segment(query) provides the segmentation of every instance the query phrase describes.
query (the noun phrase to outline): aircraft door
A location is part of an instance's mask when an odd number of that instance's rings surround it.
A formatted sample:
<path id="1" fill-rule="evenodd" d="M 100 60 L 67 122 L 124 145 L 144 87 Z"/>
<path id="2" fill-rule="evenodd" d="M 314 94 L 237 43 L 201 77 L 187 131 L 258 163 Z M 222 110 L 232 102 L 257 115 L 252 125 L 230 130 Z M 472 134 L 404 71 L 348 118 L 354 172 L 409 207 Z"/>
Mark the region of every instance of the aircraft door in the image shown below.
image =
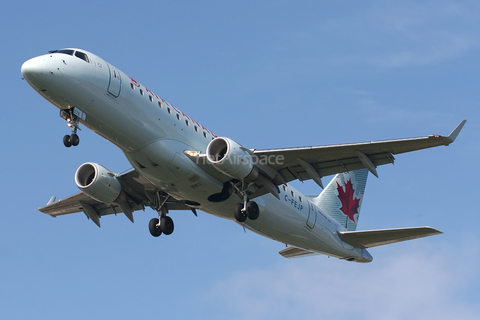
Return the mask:
<path id="1" fill-rule="evenodd" d="M 107 65 L 109 69 L 110 77 L 108 87 L 107 89 L 108 93 L 115 97 L 118 97 L 120 93 L 121 87 L 121 76 L 119 71 L 113 66 L 107 63 Z"/>
<path id="2" fill-rule="evenodd" d="M 313 229 L 316 223 L 317 217 L 317 211 L 315 205 L 313 205 L 309 200 L 308 202 L 309 212 L 306 224 L 309 229 Z"/>

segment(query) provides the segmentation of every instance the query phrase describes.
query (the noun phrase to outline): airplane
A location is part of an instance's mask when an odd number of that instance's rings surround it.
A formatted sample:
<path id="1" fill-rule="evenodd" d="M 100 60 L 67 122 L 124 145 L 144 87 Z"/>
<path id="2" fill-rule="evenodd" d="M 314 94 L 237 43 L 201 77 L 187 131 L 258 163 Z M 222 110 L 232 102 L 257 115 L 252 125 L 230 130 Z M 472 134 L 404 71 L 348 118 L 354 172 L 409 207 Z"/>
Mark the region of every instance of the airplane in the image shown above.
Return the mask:
<path id="1" fill-rule="evenodd" d="M 81 165 L 75 172 L 75 182 L 81 192 L 58 201 L 53 196 L 45 207 L 37 209 L 53 217 L 78 212 L 82 212 L 99 227 L 101 216 L 122 213 L 134 223 L 133 212 L 150 207 L 158 214 L 148 223 L 151 236 L 170 235 L 174 230 L 174 224 L 169 212 L 177 210 L 190 210 L 196 215 L 199 210 L 218 217 L 231 220 L 251 231 L 287 245 L 280 253 L 283 257 L 292 258 L 322 254 L 350 261 L 366 263 L 373 259 L 367 249 L 387 244 L 439 234 L 442 232 L 430 227 L 421 227 L 356 231 L 368 174 L 378 177 L 377 166 L 394 163 L 394 155 L 443 145 L 447 146 L 454 141 L 466 122 L 462 121 L 448 136 L 432 135 L 416 138 L 321 146 L 260 150 L 247 148 L 230 138 L 219 136 L 105 60 L 90 52 L 74 47 L 49 52 L 24 62 L 21 68 L 22 76 L 34 90 L 60 110 L 60 115 L 71 129 L 71 133 L 64 136 L 63 142 L 66 147 L 77 146 L 80 141 L 77 131 L 83 125 L 121 149 L 133 168 L 121 174 L 114 173 L 98 163 L 88 162 Z M 296 180 L 304 181 L 312 179 L 324 190 L 318 195 L 304 195 L 287 183 Z M 336 175 L 324 189 L 322 177 Z"/>

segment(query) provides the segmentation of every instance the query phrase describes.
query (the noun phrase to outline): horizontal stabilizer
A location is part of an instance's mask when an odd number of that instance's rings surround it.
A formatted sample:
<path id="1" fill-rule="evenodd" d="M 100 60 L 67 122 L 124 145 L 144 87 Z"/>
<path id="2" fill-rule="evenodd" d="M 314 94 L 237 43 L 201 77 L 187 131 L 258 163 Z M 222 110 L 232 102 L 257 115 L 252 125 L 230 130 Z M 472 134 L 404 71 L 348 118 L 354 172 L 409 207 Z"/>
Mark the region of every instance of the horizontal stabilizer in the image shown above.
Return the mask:
<path id="1" fill-rule="evenodd" d="M 356 231 L 352 231 L 338 232 L 339 237 L 344 241 L 358 248 L 369 248 L 403 241 L 425 237 L 443 233 L 431 227 L 416 227 L 414 228 L 406 228 L 390 229 L 378 230 Z"/>
<path id="2" fill-rule="evenodd" d="M 294 247 L 289 247 L 285 249 L 278 252 L 285 258 L 295 258 L 309 256 L 314 255 L 318 255 L 318 253 L 313 252 L 306 250 Z"/>

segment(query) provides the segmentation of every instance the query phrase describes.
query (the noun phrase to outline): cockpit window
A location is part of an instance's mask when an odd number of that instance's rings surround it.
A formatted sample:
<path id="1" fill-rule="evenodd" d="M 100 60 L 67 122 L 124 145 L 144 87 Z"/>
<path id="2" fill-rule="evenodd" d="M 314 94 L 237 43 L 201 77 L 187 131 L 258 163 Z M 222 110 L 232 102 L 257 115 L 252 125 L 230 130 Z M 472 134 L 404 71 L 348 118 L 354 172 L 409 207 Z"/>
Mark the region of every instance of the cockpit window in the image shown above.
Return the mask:
<path id="1" fill-rule="evenodd" d="M 74 50 L 67 49 L 64 49 L 60 50 L 53 50 L 48 52 L 51 53 L 61 53 L 69 55 L 73 55 L 74 51 Z"/>
<path id="2" fill-rule="evenodd" d="M 79 51 L 76 51 L 75 54 L 75 56 L 87 62 L 89 62 L 88 56 L 84 53 Z"/>
<path id="3" fill-rule="evenodd" d="M 63 49 L 59 50 L 53 50 L 49 51 L 50 54 L 55 53 L 60 53 L 69 55 L 73 56 L 74 55 L 79 58 L 87 62 L 89 62 L 89 60 L 88 56 L 84 53 L 80 51 L 77 51 L 69 49 Z"/>

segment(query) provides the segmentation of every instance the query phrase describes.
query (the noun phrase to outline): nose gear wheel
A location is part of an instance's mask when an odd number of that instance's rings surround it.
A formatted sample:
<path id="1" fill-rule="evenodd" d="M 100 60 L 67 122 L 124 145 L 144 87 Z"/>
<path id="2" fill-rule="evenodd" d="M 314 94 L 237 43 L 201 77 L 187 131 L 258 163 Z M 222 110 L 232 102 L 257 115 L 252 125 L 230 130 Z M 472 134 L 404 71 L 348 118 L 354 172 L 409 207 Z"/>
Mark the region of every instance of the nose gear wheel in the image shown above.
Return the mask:
<path id="1" fill-rule="evenodd" d="M 72 135 L 65 135 L 63 139 L 63 142 L 66 147 L 77 146 L 79 143 L 79 138 L 77 134 L 73 133 Z"/>

